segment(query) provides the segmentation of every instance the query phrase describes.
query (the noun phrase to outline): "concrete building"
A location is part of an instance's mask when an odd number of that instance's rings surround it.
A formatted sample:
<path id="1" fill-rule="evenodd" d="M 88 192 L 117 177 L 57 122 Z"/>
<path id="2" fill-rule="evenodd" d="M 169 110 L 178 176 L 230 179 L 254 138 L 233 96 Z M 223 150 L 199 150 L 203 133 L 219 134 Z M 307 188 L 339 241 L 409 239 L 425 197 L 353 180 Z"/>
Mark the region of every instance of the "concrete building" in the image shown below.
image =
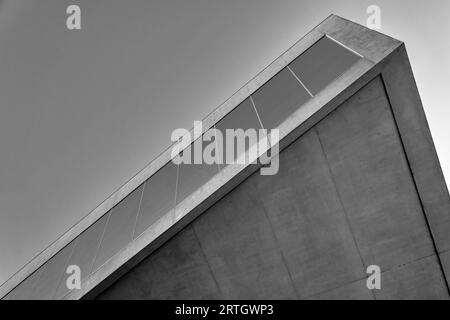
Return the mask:
<path id="1" fill-rule="evenodd" d="M 280 132 L 279 173 L 267 176 L 259 174 L 260 164 L 238 165 L 175 165 L 171 160 L 171 148 L 167 150 L 41 254 L 0 287 L 0 295 L 7 299 L 373 299 L 448 299 L 450 270 L 450 200 L 403 42 L 333 15 L 327 18 L 209 115 L 203 122 L 204 133 L 211 128 L 278 128 Z M 373 264 L 381 268 L 381 289 L 371 290 L 366 287 L 367 268 Z M 71 265 L 79 266 L 81 271 L 81 289 L 68 290 L 66 267 Z"/>

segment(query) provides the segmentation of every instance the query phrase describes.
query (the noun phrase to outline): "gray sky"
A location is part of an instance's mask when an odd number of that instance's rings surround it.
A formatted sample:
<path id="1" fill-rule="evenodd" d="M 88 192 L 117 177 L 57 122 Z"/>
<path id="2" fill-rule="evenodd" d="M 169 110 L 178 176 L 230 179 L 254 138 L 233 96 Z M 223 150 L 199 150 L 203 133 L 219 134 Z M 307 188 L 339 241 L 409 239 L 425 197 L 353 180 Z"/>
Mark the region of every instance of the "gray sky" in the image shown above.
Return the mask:
<path id="1" fill-rule="evenodd" d="M 450 178 L 450 113 L 449 102 L 450 56 L 450 1 L 328 0 L 121 0 L 0 0 L 0 284 L 121 186 L 169 145 L 172 129 L 182 127 L 191 128 L 194 120 L 200 120 L 332 12 L 365 25 L 367 6 L 374 3 L 382 8 L 382 32 L 405 41 L 439 156 L 448 182 Z M 82 11 L 82 31 L 66 30 L 66 7 L 71 4 L 79 4 Z"/>

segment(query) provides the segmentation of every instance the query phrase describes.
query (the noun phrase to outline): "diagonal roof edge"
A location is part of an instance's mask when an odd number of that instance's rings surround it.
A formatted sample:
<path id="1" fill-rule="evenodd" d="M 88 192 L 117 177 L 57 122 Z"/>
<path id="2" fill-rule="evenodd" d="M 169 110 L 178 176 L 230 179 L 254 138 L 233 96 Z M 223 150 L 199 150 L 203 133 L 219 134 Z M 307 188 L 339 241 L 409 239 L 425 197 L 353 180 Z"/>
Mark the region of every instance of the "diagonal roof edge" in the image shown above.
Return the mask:
<path id="1" fill-rule="evenodd" d="M 308 33 L 243 86 L 235 93 L 206 117 L 203 122 L 203 132 L 207 130 L 254 92 L 324 35 L 328 36 L 365 57 L 364 64 L 358 65 L 352 76 L 359 77 L 380 62 L 402 44 L 402 42 L 342 18 L 335 15 L 331 15 Z M 50 245 L 4 283 L 0 287 L 0 297 L 3 297 L 74 239 L 145 181 L 171 160 L 171 151 L 172 145 L 164 151 L 155 159 L 126 183 L 111 195 L 58 239 Z M 331 91 L 317 96 L 317 102 L 320 108 L 336 95 Z M 349 85 L 356 79 L 351 78 L 343 79 L 342 85 Z M 338 85 L 335 89 L 337 93 L 346 88 Z"/>

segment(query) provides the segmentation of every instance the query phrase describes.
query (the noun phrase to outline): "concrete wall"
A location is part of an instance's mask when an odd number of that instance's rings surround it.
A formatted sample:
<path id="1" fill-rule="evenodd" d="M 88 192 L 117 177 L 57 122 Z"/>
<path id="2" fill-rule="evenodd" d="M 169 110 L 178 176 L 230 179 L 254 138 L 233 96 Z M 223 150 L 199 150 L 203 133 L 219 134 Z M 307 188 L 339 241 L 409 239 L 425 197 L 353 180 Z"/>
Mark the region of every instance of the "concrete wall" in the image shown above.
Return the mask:
<path id="1" fill-rule="evenodd" d="M 429 231 L 381 79 L 376 78 L 332 113 L 288 147 L 280 155 L 280 172 L 274 176 L 262 176 L 256 172 L 96 298 L 102 299 L 282 299 L 367 299 L 422 298 L 449 299 L 449 293 Z M 382 290 L 370 291 L 366 288 L 366 267 L 374 263 L 382 268 Z"/>

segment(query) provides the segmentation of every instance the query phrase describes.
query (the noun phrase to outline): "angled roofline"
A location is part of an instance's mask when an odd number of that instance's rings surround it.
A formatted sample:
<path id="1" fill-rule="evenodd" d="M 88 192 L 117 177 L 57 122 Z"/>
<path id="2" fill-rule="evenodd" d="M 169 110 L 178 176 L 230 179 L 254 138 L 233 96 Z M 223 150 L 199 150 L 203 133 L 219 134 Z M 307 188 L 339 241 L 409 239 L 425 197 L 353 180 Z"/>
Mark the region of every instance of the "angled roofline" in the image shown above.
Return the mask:
<path id="1" fill-rule="evenodd" d="M 388 58 L 396 51 L 405 49 L 402 42 L 335 15 L 330 15 L 291 47 L 212 112 L 203 121 L 203 132 L 205 132 L 259 88 L 322 37 L 326 36 L 364 57 L 340 77 L 334 81 L 298 110 L 279 126 L 280 132 L 280 150 L 329 113 L 379 73 L 388 62 Z M 184 200 L 173 210 L 168 213 L 91 275 L 83 284 L 82 289 L 70 292 L 65 298 L 76 299 L 83 297 L 88 293 L 95 294 L 94 288 L 101 289 L 100 284 L 107 285 L 107 278 L 112 281 L 137 263 L 230 190 L 236 184 L 254 171 L 255 167 L 235 168 L 230 167 L 224 169 L 202 187 Z M 171 160 L 171 153 L 174 143 L 131 179 L 112 194 L 81 220 L 0 286 L 0 297 L 3 297 L 112 208 Z"/>

